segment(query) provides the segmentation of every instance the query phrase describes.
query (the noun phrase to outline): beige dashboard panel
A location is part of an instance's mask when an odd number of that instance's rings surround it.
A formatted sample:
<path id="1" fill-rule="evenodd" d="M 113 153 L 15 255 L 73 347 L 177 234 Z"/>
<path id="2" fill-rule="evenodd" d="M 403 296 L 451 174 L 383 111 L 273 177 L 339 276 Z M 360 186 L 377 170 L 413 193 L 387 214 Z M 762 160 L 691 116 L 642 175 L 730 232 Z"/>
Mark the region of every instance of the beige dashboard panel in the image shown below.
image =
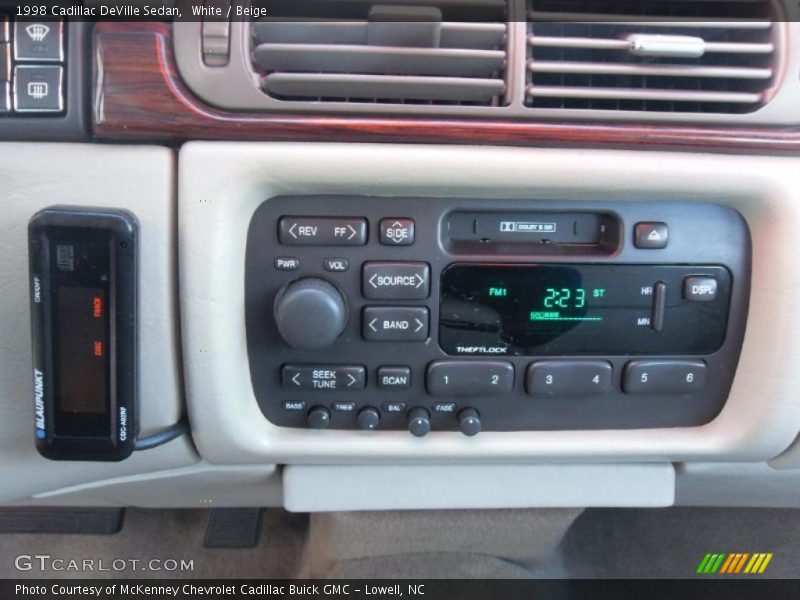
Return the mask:
<path id="1" fill-rule="evenodd" d="M 123 463 L 53 462 L 39 456 L 34 444 L 28 273 L 27 225 L 29 220 L 39 209 L 56 204 L 128 208 L 139 220 L 141 240 L 140 317 L 140 368 L 141 432 L 144 437 L 175 423 L 182 415 L 180 364 L 177 347 L 176 287 L 174 279 L 174 152 L 156 147 L 119 147 L 75 144 L 0 143 L 0 276 L 0 481 L 0 503 L 22 501 L 35 494 L 112 478 L 187 466 L 199 460 L 190 441 L 185 438 L 145 452 L 137 452 Z"/>
<path id="2" fill-rule="evenodd" d="M 473 463 L 571 461 L 637 462 L 684 461 L 764 461 L 787 449 L 800 430 L 800 404 L 796 400 L 800 359 L 800 322 L 795 316 L 800 279 L 795 250 L 800 230 L 800 160 L 792 158 L 646 152 L 397 145 L 193 142 L 183 147 L 179 155 L 179 249 L 183 344 L 187 397 L 195 441 L 204 459 L 216 464 L 279 463 Z M 295 431 L 272 426 L 259 411 L 250 381 L 244 322 L 244 261 L 247 226 L 256 207 L 273 196 L 289 194 L 353 194 L 503 198 L 704 201 L 725 203 L 739 210 L 748 221 L 754 243 L 751 312 L 740 365 L 727 406 L 714 421 L 702 427 L 620 431 L 484 432 L 472 439 L 457 433 L 435 432 L 419 440 L 404 432 Z"/>

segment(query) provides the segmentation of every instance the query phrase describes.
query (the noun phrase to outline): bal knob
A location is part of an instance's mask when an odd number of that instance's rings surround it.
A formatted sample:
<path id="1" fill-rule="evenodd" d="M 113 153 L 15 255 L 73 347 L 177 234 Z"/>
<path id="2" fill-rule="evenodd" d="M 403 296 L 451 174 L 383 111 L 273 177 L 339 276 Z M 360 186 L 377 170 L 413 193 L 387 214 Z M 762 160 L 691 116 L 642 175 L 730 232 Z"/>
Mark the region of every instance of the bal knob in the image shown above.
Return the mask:
<path id="1" fill-rule="evenodd" d="M 312 350 L 324 348 L 332 344 L 339 336 L 346 326 L 348 317 L 346 300 L 337 287 L 322 278 L 308 277 L 291 282 L 278 293 L 274 305 L 274 315 L 278 330 L 285 341 L 297 349 Z"/>

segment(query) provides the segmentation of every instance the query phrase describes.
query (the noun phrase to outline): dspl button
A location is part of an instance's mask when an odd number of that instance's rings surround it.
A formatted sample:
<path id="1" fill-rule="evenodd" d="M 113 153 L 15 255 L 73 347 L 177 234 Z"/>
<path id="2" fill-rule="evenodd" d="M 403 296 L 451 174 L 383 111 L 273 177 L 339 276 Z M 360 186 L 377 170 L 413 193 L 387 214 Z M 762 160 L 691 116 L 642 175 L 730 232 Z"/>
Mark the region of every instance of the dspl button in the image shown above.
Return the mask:
<path id="1" fill-rule="evenodd" d="M 684 299 L 696 302 L 707 302 L 712 301 L 716 298 L 717 292 L 717 281 L 714 277 L 706 276 L 689 276 L 684 279 Z"/>

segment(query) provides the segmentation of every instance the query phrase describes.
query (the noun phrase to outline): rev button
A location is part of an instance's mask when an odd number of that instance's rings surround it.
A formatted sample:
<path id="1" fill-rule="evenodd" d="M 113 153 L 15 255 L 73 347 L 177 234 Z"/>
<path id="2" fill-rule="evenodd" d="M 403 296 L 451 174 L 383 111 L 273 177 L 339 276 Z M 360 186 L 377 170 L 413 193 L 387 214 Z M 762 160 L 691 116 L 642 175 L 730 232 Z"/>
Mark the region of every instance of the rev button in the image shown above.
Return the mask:
<path id="1" fill-rule="evenodd" d="M 298 364 L 285 364 L 281 370 L 281 379 L 284 388 L 296 390 L 331 391 L 341 391 L 358 390 L 364 388 L 366 384 L 366 370 L 364 366 L 358 365 L 320 365 Z"/>
<path id="2" fill-rule="evenodd" d="M 362 334 L 365 339 L 371 341 L 423 341 L 427 339 L 429 327 L 429 313 L 427 307 L 366 307 L 363 312 Z"/>
<path id="3" fill-rule="evenodd" d="M 281 244 L 296 246 L 357 246 L 366 244 L 367 236 L 367 224 L 365 219 L 361 218 L 302 217 L 287 216 L 281 218 L 279 224 L 279 237 Z"/>
<path id="4" fill-rule="evenodd" d="M 363 265 L 363 279 L 362 284 L 364 296 L 371 299 L 394 300 L 418 300 L 428 298 L 430 291 L 430 268 L 427 263 L 419 262 L 368 262 Z"/>

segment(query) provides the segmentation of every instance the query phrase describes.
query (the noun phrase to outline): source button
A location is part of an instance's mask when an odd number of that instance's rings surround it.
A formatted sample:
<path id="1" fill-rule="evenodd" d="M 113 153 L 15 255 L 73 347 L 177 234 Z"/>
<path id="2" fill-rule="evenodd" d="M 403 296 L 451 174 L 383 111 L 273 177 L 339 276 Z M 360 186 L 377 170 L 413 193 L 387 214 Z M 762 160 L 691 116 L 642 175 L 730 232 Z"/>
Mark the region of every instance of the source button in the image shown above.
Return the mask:
<path id="1" fill-rule="evenodd" d="M 421 262 L 366 262 L 363 267 L 363 293 L 365 297 L 372 299 L 403 300 L 413 300 L 426 299 L 430 292 L 430 269 L 427 263 Z"/>

